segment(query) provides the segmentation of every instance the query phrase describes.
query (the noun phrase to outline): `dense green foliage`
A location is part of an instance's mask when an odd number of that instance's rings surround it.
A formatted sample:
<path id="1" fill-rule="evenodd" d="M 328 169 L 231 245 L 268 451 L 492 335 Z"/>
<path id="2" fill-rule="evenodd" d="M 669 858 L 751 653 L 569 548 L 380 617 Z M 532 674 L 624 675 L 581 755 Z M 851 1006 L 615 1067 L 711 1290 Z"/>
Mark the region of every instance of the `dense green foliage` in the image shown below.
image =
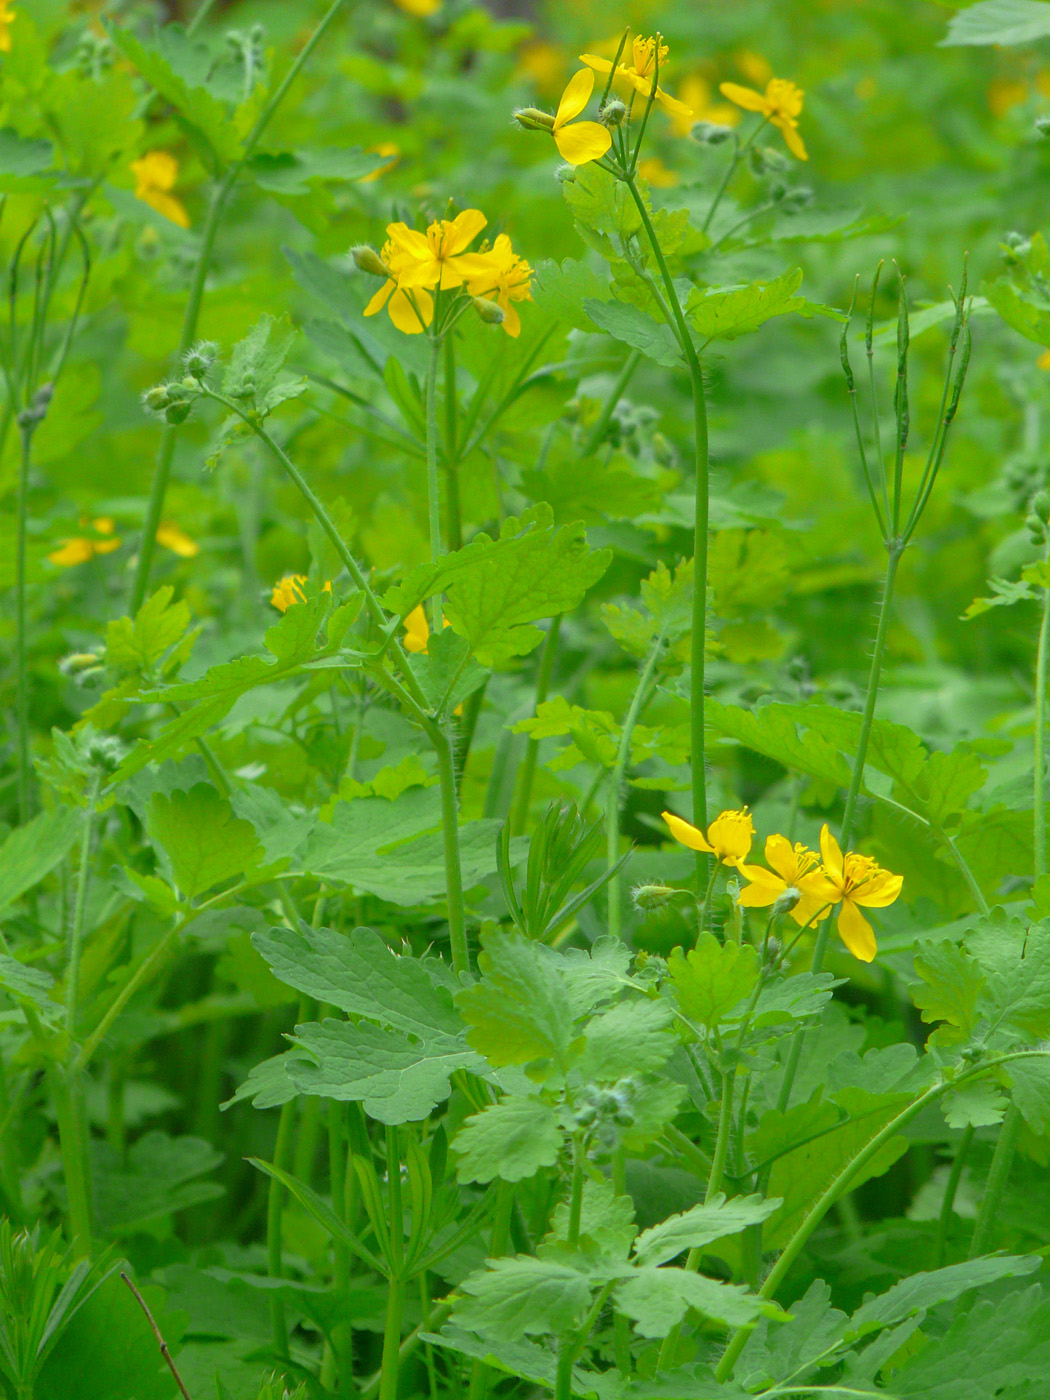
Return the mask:
<path id="1" fill-rule="evenodd" d="M 669 0 L 616 13 L 596 0 L 501 7 L 462 0 L 193 0 L 175 20 L 151 0 L 0 0 L 1 359 L 0 633 L 0 1395 L 6 1400 L 281 1400 L 596 1396 L 598 1400 L 737 1400 L 818 1394 L 1018 1400 L 1050 1392 L 1050 916 L 1045 739 L 1050 642 L 1050 252 L 1041 229 L 1050 164 L 1050 4 L 1045 0 Z"/>

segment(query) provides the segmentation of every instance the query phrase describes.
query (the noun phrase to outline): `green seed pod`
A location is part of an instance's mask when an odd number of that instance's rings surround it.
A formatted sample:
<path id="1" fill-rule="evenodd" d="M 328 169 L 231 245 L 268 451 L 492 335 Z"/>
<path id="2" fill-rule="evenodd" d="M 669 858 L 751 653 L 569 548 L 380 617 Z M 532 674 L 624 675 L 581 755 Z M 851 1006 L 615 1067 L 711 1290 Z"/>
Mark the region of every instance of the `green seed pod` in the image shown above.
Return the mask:
<path id="1" fill-rule="evenodd" d="M 382 260 L 378 253 L 370 245 L 356 245 L 350 249 L 350 255 L 358 269 L 369 274 L 392 279 L 393 275 L 390 269 Z"/>
<path id="2" fill-rule="evenodd" d="M 513 114 L 515 120 L 527 130 L 536 130 L 553 131 L 555 117 L 538 109 L 528 107 L 515 110 Z"/>

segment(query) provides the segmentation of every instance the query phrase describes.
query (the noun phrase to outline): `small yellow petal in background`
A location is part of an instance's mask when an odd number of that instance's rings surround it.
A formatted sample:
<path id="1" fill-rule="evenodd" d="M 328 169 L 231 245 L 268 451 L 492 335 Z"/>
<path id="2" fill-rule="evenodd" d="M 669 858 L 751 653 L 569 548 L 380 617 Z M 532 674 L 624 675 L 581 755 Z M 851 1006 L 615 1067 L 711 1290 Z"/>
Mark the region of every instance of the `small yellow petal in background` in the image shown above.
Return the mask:
<path id="1" fill-rule="evenodd" d="M 763 113 L 768 112 L 768 104 L 761 94 L 752 90 L 731 82 L 724 82 L 719 85 L 719 91 L 732 102 L 746 110 Z"/>
<path id="2" fill-rule="evenodd" d="M 183 558 L 193 558 L 200 552 L 200 545 L 190 537 L 175 523 L 171 521 L 161 522 L 156 532 L 156 542 Z"/>

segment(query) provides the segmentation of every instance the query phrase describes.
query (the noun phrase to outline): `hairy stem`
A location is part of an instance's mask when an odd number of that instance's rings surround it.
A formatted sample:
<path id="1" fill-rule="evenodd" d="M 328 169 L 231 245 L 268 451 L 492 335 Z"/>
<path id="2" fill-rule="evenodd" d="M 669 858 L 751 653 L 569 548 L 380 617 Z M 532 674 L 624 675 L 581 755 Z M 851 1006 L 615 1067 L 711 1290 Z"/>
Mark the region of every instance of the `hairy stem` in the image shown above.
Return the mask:
<path id="1" fill-rule="evenodd" d="M 16 522 L 16 550 L 15 621 L 17 788 L 19 822 L 23 825 L 28 822 L 30 815 L 29 688 L 26 607 L 28 499 L 31 454 L 32 426 L 27 424 L 21 428 L 21 447 L 17 483 Z"/>
<path id="2" fill-rule="evenodd" d="M 539 740 L 529 735 L 518 781 L 518 786 L 510 820 L 512 834 L 520 834 L 524 831 L 527 821 L 536 766 L 538 759 Z M 543 645 L 536 685 L 534 709 L 538 710 L 547 698 L 557 650 L 562 617 L 558 615 L 551 620 Z"/>
<path id="3" fill-rule="evenodd" d="M 1035 721 L 1033 751 L 1033 779 L 1034 877 L 1037 881 L 1047 870 L 1046 799 L 1046 756 L 1045 752 L 1047 675 L 1050 658 L 1050 589 L 1044 589 L 1041 621 L 1037 652 L 1035 696 Z"/>
<path id="4" fill-rule="evenodd" d="M 608 882 L 608 930 L 613 937 L 620 937 L 622 921 L 621 871 L 617 867 L 619 860 L 621 791 L 630 757 L 632 734 L 642 709 L 648 698 L 653 675 L 663 644 L 662 632 L 654 641 L 635 690 L 622 730 L 615 763 L 609 775 L 606 814 L 607 867 L 612 873 Z"/>
<path id="5" fill-rule="evenodd" d="M 987 1252 L 993 1233 L 1012 1166 L 1023 1122 L 1021 1115 L 1015 1104 L 1011 1103 L 1003 1121 L 989 1171 L 968 1255 L 972 1259 Z"/>
<path id="6" fill-rule="evenodd" d="M 952 1166 L 948 1178 L 938 1220 L 935 1248 L 935 1268 L 943 1268 L 946 1252 L 947 1238 L 953 1212 L 956 1195 L 975 1132 L 972 1124 L 966 1127 L 958 1144 Z"/>

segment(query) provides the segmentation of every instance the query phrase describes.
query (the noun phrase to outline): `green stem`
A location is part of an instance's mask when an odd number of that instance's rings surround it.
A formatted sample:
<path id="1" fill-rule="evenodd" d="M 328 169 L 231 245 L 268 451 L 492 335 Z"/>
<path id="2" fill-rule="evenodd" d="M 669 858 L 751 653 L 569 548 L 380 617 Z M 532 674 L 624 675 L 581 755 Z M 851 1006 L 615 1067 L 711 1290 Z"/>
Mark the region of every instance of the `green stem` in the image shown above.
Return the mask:
<path id="1" fill-rule="evenodd" d="M 584 1147 L 578 1136 L 573 1141 L 573 1162 L 567 1242 L 572 1248 L 578 1246 L 582 1212 L 582 1200 L 584 1180 Z"/>
<path id="2" fill-rule="evenodd" d="M 67 975 L 65 1023 L 69 1054 L 72 1058 L 76 1040 L 76 1028 L 79 994 L 79 981 L 87 892 L 89 886 L 91 849 L 94 832 L 96 807 L 102 778 L 96 773 L 91 779 L 83 832 L 69 944 L 69 957 Z"/>
<path id="3" fill-rule="evenodd" d="M 388 1291 L 380 1379 L 378 1391 L 378 1400 L 396 1400 L 401 1356 L 402 1282 L 399 1278 L 391 1278 L 388 1283 Z"/>
<path id="4" fill-rule="evenodd" d="M 707 828 L 705 693 L 705 664 L 708 558 L 710 465 L 707 413 L 702 370 L 691 333 L 685 319 L 675 285 L 646 207 L 633 178 L 627 177 L 625 181 L 634 201 L 661 274 L 678 339 L 689 371 L 693 403 L 696 483 L 695 491 L 694 560 L 690 682 L 691 760 L 693 824 L 700 829 Z M 707 857 L 697 853 L 697 889 L 702 887 L 707 867 Z"/>
<path id="5" fill-rule="evenodd" d="M 458 797 L 450 726 L 446 722 L 432 737 L 438 761 L 448 918 L 453 969 L 458 974 L 469 972 L 469 953 L 466 932 L 459 835 Z"/>
<path id="6" fill-rule="evenodd" d="M 228 199 L 244 166 L 248 161 L 270 121 L 306 62 L 346 0 L 334 0 L 331 6 L 295 59 L 284 78 L 266 104 L 246 139 L 241 153 L 216 186 L 207 214 L 182 324 L 178 352 L 180 362 L 196 339 L 203 295 L 219 225 Z M 135 614 L 145 601 L 156 545 L 156 531 L 161 519 L 175 448 L 177 427 L 168 423 L 163 430 L 157 456 L 131 595 L 131 613 Z M 208 5 L 202 9 L 207 15 Z"/>
<path id="7" fill-rule="evenodd" d="M 78 1078 L 74 1073 L 65 1074 L 56 1064 L 51 1071 L 52 1095 L 57 1122 L 65 1185 L 67 1193 L 70 1236 L 74 1252 L 84 1256 L 91 1251 L 91 1212 L 87 1162 L 87 1138 L 80 1099 Z"/>
<path id="8" fill-rule="evenodd" d="M 614 871 L 608 882 L 608 932 L 614 937 L 620 938 L 622 925 L 621 890 L 621 871 L 616 869 L 619 858 L 620 828 L 620 796 L 630 756 L 633 731 L 642 709 L 648 698 L 652 679 L 663 645 L 662 631 L 654 641 L 635 690 L 622 730 L 615 762 L 609 776 L 606 815 L 607 869 Z"/>
<path id="9" fill-rule="evenodd" d="M 438 467 L 437 379 L 443 339 L 438 334 L 431 334 L 429 342 L 430 351 L 426 391 L 426 461 L 428 508 L 431 559 L 436 563 L 447 551 L 441 527 L 440 490 Z M 430 625 L 432 633 L 439 636 L 443 625 L 441 594 L 437 594 L 430 601 Z"/>
<path id="10" fill-rule="evenodd" d="M 968 1255 L 970 1260 L 988 1252 L 1012 1166 L 1023 1122 L 1021 1115 L 1015 1104 L 1011 1103 L 1001 1127 L 995 1151 L 992 1160 Z"/>
<path id="11" fill-rule="evenodd" d="M 1011 1053 L 977 1066 L 951 1080 L 946 1080 L 932 1086 L 894 1117 L 842 1168 L 833 1181 L 806 1214 L 759 1290 L 759 1297 L 772 1299 L 812 1234 L 831 1207 L 853 1179 L 891 1138 L 945 1093 L 1014 1061 L 1035 1058 L 1048 1058 L 1046 1050 L 1030 1050 Z M 721 1382 L 729 1378 L 754 1326 L 752 1322 L 736 1330 L 716 1370 L 716 1379 Z M 998 1188 L 1000 1199 L 1005 1177 Z"/>
<path id="12" fill-rule="evenodd" d="M 580 451 L 580 456 L 585 458 L 593 454 L 603 441 L 613 414 L 622 397 L 642 358 L 642 351 L 632 350 L 627 357 L 616 381 Z"/>
<path id="13" fill-rule="evenodd" d="M 613 1316 L 613 1328 L 614 1354 L 616 1366 L 621 1375 L 630 1378 L 631 1372 L 630 1328 L 628 1317 L 616 1309 Z M 617 1196 L 627 1197 L 626 1174 L 626 1151 L 622 1143 L 618 1143 L 613 1152 L 611 1163 L 611 1179 Z"/>
<path id="14" fill-rule="evenodd" d="M 965 1165 L 975 1133 L 974 1125 L 967 1125 L 959 1142 L 947 1182 L 938 1220 L 935 1249 L 935 1269 L 943 1267 L 946 1254 L 947 1238 L 957 1192 Z"/>
<path id="15" fill-rule="evenodd" d="M 270 1176 L 268 1188 L 267 1215 L 267 1245 L 268 1275 L 271 1280 L 280 1280 L 283 1275 L 282 1227 L 284 1198 L 284 1188 L 276 1177 Z M 286 1171 L 290 1164 L 297 1108 L 297 1102 L 293 1097 L 281 1107 L 272 1161 L 277 1170 Z M 289 1337 L 283 1300 L 275 1294 L 271 1298 L 270 1308 L 274 1351 L 279 1358 L 288 1356 Z"/>
<path id="16" fill-rule="evenodd" d="M 575 1350 L 575 1337 L 572 1333 L 562 1337 L 559 1344 L 554 1393 L 554 1400 L 571 1400 L 572 1390 L 572 1378 Z"/>
<path id="17" fill-rule="evenodd" d="M 1035 726 L 1033 750 L 1034 764 L 1034 800 L 1033 815 L 1034 837 L 1034 877 L 1037 881 L 1047 870 L 1046 801 L 1046 756 L 1045 751 L 1047 675 L 1050 658 L 1050 588 L 1044 590 L 1042 613 L 1037 652 L 1035 701 Z"/>
<path id="18" fill-rule="evenodd" d="M 27 553 L 28 498 L 31 454 L 32 425 L 21 427 L 21 449 L 17 483 L 16 526 L 16 595 L 15 599 L 16 663 L 17 788 L 19 822 L 23 825 L 28 822 L 30 814 L 29 702 L 26 619 Z"/>
<path id="19" fill-rule="evenodd" d="M 539 740 L 529 735 L 521 768 L 517 791 L 510 819 L 512 834 L 518 835 L 524 832 L 528 817 L 533 782 L 538 759 Z M 561 624 L 561 614 L 552 618 L 542 649 L 537 679 L 534 709 L 537 711 L 547 698 L 558 644 Z"/>
<path id="20" fill-rule="evenodd" d="M 390 1269 L 379 1394 L 379 1400 L 396 1400 L 400 1365 L 401 1328 L 403 1301 L 404 1226 L 398 1128 L 389 1124 L 386 1128 L 386 1154 L 388 1197 L 388 1229 L 390 1245 Z"/>

